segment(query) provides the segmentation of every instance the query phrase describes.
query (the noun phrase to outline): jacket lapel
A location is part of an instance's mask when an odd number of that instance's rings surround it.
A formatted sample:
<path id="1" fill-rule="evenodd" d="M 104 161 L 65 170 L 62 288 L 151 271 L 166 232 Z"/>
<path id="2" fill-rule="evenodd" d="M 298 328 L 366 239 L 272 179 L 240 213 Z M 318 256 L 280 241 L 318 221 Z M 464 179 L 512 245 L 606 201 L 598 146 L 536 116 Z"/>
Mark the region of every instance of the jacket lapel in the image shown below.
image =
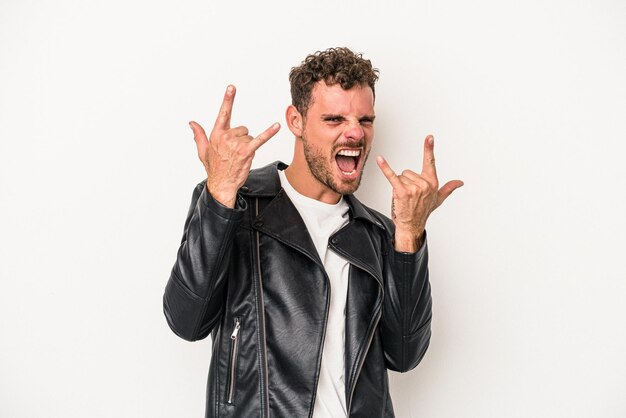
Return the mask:
<path id="1" fill-rule="evenodd" d="M 240 189 L 240 193 L 255 198 L 273 198 L 266 206 L 262 208 L 252 223 L 253 228 L 286 244 L 307 256 L 323 269 L 321 260 L 303 220 L 296 208 L 285 193 L 281 186 L 277 170 L 284 170 L 288 165 L 278 161 L 261 168 L 252 170 L 244 186 Z"/>
<path id="2" fill-rule="evenodd" d="M 309 257 L 323 269 L 323 265 L 309 233 L 304 222 L 296 208 L 283 190 L 281 189 L 276 196 L 262 211 L 256 218 L 253 223 L 253 227 L 261 232 L 270 236 L 294 248 Z"/>
<path id="3" fill-rule="evenodd" d="M 382 270 L 382 264 L 381 246 L 378 237 L 370 232 L 367 226 L 364 222 L 354 219 L 331 237 L 331 247 L 350 262 L 350 263 L 367 272 L 383 287 Z"/>

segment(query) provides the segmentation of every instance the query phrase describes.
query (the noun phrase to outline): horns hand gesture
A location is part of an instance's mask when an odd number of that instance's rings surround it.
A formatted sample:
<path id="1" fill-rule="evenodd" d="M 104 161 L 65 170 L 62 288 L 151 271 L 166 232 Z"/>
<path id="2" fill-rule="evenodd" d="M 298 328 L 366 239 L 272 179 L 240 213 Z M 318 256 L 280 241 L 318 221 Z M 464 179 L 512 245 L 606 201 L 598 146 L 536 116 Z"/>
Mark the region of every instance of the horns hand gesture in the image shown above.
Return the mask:
<path id="1" fill-rule="evenodd" d="M 405 170 L 398 176 L 382 156 L 377 157 L 377 164 L 393 188 L 392 197 L 392 218 L 396 228 L 395 235 L 395 250 L 405 252 L 414 252 L 418 250 L 421 244 L 426 222 L 430 214 L 456 189 L 465 184 L 459 180 L 453 180 L 448 182 L 440 188 L 436 171 L 434 153 L 434 139 L 430 134 L 424 141 L 424 155 L 422 172 L 418 174 L 410 170 Z"/>
<path id="2" fill-rule="evenodd" d="M 237 192 L 247 179 L 255 151 L 279 131 L 280 125 L 276 122 L 259 135 L 255 137 L 251 136 L 245 126 L 229 127 L 236 90 L 234 86 L 229 85 L 224 96 L 223 102 L 213 128 L 208 139 L 203 128 L 197 123 L 193 121 L 189 123 L 194 135 L 194 139 L 197 146 L 198 156 L 205 168 L 207 175 L 207 187 L 212 196 L 219 202 L 228 207 L 234 208 L 235 206 Z"/>

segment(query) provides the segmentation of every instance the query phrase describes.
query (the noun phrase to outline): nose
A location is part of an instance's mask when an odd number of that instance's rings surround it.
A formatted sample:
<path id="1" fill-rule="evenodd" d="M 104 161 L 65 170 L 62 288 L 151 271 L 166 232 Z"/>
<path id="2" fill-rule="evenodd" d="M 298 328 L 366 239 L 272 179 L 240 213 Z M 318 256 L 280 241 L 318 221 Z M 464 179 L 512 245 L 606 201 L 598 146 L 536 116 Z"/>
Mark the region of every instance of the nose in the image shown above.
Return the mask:
<path id="1" fill-rule="evenodd" d="M 360 123 L 357 120 L 357 122 L 349 124 L 344 132 L 344 136 L 348 139 L 354 141 L 359 141 L 363 139 L 365 135 L 364 131 Z"/>

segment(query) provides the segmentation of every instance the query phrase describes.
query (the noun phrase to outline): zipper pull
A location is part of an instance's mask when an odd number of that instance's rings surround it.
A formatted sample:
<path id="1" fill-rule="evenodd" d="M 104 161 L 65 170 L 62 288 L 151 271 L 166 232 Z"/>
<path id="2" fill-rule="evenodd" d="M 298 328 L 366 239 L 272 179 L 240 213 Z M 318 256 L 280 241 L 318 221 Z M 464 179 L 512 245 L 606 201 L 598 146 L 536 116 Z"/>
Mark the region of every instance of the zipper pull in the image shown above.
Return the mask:
<path id="1" fill-rule="evenodd" d="M 235 340 L 239 331 L 240 327 L 240 319 L 238 318 L 236 319 L 235 320 L 235 327 L 231 335 L 231 339 L 234 340 Z"/>

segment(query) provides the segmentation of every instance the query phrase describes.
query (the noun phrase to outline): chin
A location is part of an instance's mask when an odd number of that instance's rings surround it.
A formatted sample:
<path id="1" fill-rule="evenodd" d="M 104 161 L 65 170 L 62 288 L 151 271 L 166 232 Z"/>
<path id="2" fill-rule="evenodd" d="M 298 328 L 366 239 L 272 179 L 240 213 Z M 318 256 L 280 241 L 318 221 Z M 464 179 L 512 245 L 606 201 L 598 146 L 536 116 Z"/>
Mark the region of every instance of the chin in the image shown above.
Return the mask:
<path id="1" fill-rule="evenodd" d="M 337 193 L 343 195 L 352 194 L 357 191 L 360 185 L 362 177 L 362 170 L 353 179 L 347 180 L 343 179 L 341 175 L 333 177 L 331 183 L 326 185 Z"/>

